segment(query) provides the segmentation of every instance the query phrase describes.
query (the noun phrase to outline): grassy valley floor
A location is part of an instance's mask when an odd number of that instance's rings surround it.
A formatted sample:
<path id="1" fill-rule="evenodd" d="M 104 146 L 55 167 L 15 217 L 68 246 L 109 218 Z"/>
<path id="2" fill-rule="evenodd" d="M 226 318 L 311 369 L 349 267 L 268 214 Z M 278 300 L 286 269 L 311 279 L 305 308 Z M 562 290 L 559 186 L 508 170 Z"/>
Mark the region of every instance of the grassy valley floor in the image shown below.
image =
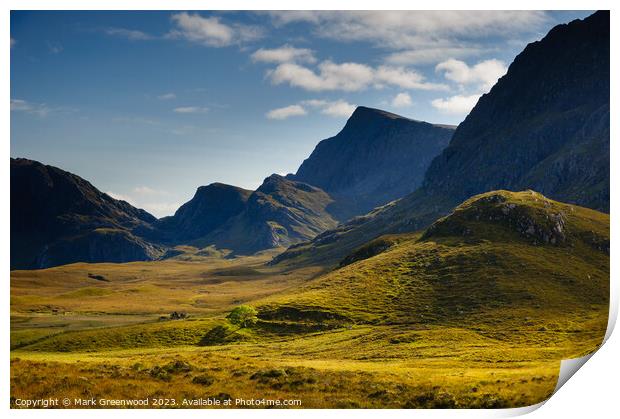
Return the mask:
<path id="1" fill-rule="evenodd" d="M 516 407 L 534 404 L 548 398 L 555 387 L 561 360 L 589 354 L 601 344 L 607 324 L 609 285 L 609 215 L 554 202 L 532 192 L 514 193 L 501 192 L 468 201 L 425 232 L 386 237 L 370 243 L 345 259 L 341 267 L 267 265 L 276 251 L 250 257 L 228 258 L 187 248 L 171 260 L 122 264 L 76 264 L 35 271 L 11 272 L 11 407 L 18 407 L 22 399 L 70 398 L 73 408 L 77 399 L 149 399 L 149 407 L 204 407 L 204 400 L 231 401 L 231 407 L 266 407 L 247 404 L 249 399 L 295 400 L 289 407 L 316 408 L 373 407 L 379 408 Z M 225 315 L 241 304 L 256 306 L 260 317 L 254 326 L 243 328 L 230 324 Z"/>

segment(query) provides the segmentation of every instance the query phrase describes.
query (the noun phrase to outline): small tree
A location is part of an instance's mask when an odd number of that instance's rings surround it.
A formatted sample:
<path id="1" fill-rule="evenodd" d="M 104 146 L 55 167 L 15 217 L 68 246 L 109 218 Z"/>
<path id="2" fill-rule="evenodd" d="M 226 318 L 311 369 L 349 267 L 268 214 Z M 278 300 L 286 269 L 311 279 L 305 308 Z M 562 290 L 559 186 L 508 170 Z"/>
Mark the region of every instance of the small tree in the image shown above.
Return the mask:
<path id="1" fill-rule="evenodd" d="M 249 327 L 257 322 L 257 316 L 258 312 L 254 307 L 247 305 L 242 305 L 235 308 L 231 311 L 227 317 L 229 321 L 233 324 L 237 325 L 241 328 Z"/>

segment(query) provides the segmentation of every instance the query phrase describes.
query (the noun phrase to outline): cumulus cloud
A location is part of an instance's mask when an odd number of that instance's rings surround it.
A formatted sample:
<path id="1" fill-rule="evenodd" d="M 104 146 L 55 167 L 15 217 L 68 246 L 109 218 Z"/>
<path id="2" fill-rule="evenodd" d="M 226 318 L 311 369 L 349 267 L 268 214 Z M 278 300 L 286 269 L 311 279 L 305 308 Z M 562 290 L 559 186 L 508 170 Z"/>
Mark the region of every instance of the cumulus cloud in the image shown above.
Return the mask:
<path id="1" fill-rule="evenodd" d="M 378 84 L 384 83 L 408 89 L 431 90 L 448 90 L 447 86 L 443 84 L 432 83 L 426 82 L 424 76 L 417 72 L 403 67 L 379 66 L 375 72 L 376 79 Z"/>
<path id="2" fill-rule="evenodd" d="M 306 67 L 297 64 L 289 63 L 281 64 L 268 73 L 272 83 L 277 84 L 287 83 L 292 86 L 302 88 L 306 90 L 315 91 L 333 90 L 354 91 L 362 90 L 372 82 L 373 78 L 373 69 L 366 65 L 357 63 L 345 63 L 337 64 L 330 61 L 325 61 L 318 65 L 318 74 Z"/>
<path id="3" fill-rule="evenodd" d="M 340 118 L 344 117 L 347 118 L 352 114 L 356 107 L 356 105 L 348 103 L 347 101 L 341 99 L 332 101 L 319 99 L 310 99 L 308 100 L 304 100 L 296 104 L 272 110 L 266 114 L 267 118 L 272 119 L 285 119 L 292 116 L 302 116 L 308 114 L 308 109 L 313 109 L 325 115 Z"/>
<path id="4" fill-rule="evenodd" d="M 215 16 L 205 17 L 198 14 L 192 14 L 185 12 L 172 15 L 171 19 L 176 27 L 168 33 L 168 38 L 183 39 L 210 47 L 224 47 L 257 39 L 262 36 L 262 32 L 259 28 L 252 26 L 237 24 L 230 24 L 223 23 L 219 17 Z"/>
<path id="5" fill-rule="evenodd" d="M 282 46 L 282 47 L 271 49 L 262 48 L 254 52 L 251 56 L 252 60 L 256 62 L 277 63 L 298 62 L 311 63 L 315 63 L 316 59 L 312 50 L 304 48 L 297 48 L 287 45 Z"/>
<path id="6" fill-rule="evenodd" d="M 185 107 L 178 107 L 173 109 L 173 112 L 181 114 L 189 114 L 206 113 L 210 110 L 208 107 L 187 106 Z"/>
<path id="7" fill-rule="evenodd" d="M 142 31 L 138 30 L 123 28 L 111 27 L 105 29 L 105 33 L 111 36 L 115 36 L 127 39 L 133 41 L 138 41 L 151 40 L 155 38 L 155 37 Z"/>
<path id="8" fill-rule="evenodd" d="M 465 62 L 454 59 L 449 59 L 438 64 L 435 68 L 435 72 L 442 72 L 446 78 L 461 85 L 477 85 L 481 90 L 486 91 L 490 89 L 497 81 L 502 76 L 506 73 L 507 69 L 505 63 L 499 60 L 493 59 L 482 61 L 470 67 Z"/>
<path id="9" fill-rule="evenodd" d="M 408 89 L 441 90 L 448 89 L 445 85 L 426 82 L 422 75 L 412 70 L 401 67 L 381 66 L 374 68 L 365 64 L 351 62 L 341 63 L 335 63 L 328 60 L 320 63 L 316 71 L 304 66 L 293 63 L 285 63 L 268 72 L 268 76 L 273 84 L 289 84 L 290 86 L 302 88 L 311 91 L 321 91 L 338 90 L 351 92 L 363 90 L 371 86 L 380 88 L 386 85 L 392 85 Z"/>
<path id="10" fill-rule="evenodd" d="M 344 117 L 348 118 L 355 111 L 356 106 L 347 102 L 343 100 L 337 100 L 339 101 L 329 102 L 319 111 L 323 114 L 335 117 Z"/>
<path id="11" fill-rule="evenodd" d="M 412 102 L 411 97 L 408 93 L 402 92 L 400 93 L 399 93 L 392 99 L 391 104 L 394 107 L 407 107 L 412 105 Z"/>
<path id="12" fill-rule="evenodd" d="M 480 96 L 479 94 L 469 95 L 470 96 L 457 95 L 443 99 L 443 98 L 436 99 L 431 101 L 431 105 L 435 108 L 444 113 L 456 115 L 467 115 L 476 104 Z"/>
<path id="13" fill-rule="evenodd" d="M 307 114 L 306 110 L 300 105 L 292 105 L 288 106 L 274 109 L 266 113 L 266 116 L 268 119 L 283 120 L 293 116 L 302 116 Z"/>

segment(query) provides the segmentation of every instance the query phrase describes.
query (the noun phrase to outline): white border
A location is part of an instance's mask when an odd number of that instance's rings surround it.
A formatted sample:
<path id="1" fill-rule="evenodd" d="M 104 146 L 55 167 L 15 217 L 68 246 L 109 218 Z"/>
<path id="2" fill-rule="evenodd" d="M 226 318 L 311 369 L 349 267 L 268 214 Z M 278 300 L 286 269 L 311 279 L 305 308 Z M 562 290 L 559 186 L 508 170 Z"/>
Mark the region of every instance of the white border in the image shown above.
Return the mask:
<path id="1" fill-rule="evenodd" d="M 562 1 L 530 0 L 496 2 L 479 0 L 471 0 L 467 2 L 436 0 L 430 3 L 392 0 L 383 0 L 379 3 L 366 0 L 351 2 L 328 0 L 301 1 L 265 0 L 260 1 L 222 0 L 203 1 L 129 0 L 118 1 L 92 0 L 88 1 L 66 0 L 49 1 L 43 0 L 4 0 L 2 22 L 3 32 L 0 60 L 2 103 L 2 147 L 5 151 L 0 183 L 2 200 L 0 206 L 2 225 L 1 253 L 4 276 L 4 291 L 0 295 L 5 314 L 2 318 L 2 351 L 0 395 L 0 410 L 12 417 L 28 418 L 35 417 L 82 418 L 86 412 L 74 410 L 53 411 L 29 410 L 9 410 L 9 403 L 9 276 L 10 256 L 9 195 L 10 113 L 9 105 L 10 91 L 10 41 L 10 10 L 189 10 L 291 10 L 391 10 L 415 9 L 424 10 L 491 10 L 499 8 L 517 10 L 580 10 L 611 9 L 612 59 L 611 75 L 619 74 L 617 36 L 620 11 L 613 8 L 617 2 L 607 1 L 584 1 L 566 0 Z M 614 388 L 618 378 L 618 356 L 620 345 L 617 337 L 612 334 L 606 343 L 571 380 L 541 408 L 529 415 L 534 418 L 581 418 L 587 416 L 601 418 L 615 416 L 617 392 Z M 87 414 L 92 419 L 113 416 L 130 417 L 168 418 L 172 416 L 187 418 L 214 416 L 224 418 L 232 418 L 241 416 L 306 418 L 318 416 L 335 418 L 344 414 L 370 418 L 382 413 L 370 410 L 300 410 L 252 410 L 207 411 L 197 410 L 152 410 L 124 411 L 89 410 Z M 445 411 L 413 410 L 391 410 L 383 413 L 395 417 L 495 417 L 523 413 L 531 409 L 504 411 L 456 410 Z M 618 292 L 615 258 L 619 253 L 611 246 L 611 278 L 612 296 L 610 333 L 618 310 L 617 300 Z M 615 139 L 616 133 L 618 85 L 612 76 L 611 137 Z M 618 154 L 614 139 L 611 146 L 611 184 L 616 185 Z M 611 232 L 613 237 L 618 237 L 618 223 L 612 218 Z M 612 193 L 611 208 L 614 214 L 618 202 Z"/>

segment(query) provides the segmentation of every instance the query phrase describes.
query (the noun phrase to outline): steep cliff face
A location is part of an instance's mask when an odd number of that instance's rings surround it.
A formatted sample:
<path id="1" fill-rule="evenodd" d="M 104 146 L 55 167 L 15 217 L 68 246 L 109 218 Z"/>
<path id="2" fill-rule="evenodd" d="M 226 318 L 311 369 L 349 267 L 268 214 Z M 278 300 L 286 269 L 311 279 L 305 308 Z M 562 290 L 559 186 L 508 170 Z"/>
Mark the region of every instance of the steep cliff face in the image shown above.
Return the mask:
<path id="1" fill-rule="evenodd" d="M 304 161 L 295 175 L 290 178 L 317 186 L 329 193 L 335 201 L 328 210 L 337 218 L 343 221 L 353 216 L 363 214 L 378 206 L 399 198 L 413 191 L 421 184 L 424 174 L 430 163 L 447 145 L 454 131 L 454 127 L 438 125 L 413 120 L 384 111 L 360 106 L 356 109 L 342 130 L 335 136 L 320 142 L 309 158 Z"/>
<path id="2" fill-rule="evenodd" d="M 311 242 L 295 248 L 280 256 L 278 260 L 310 253 L 319 259 L 337 258 L 368 241 L 383 234 L 419 230 L 447 213 L 455 206 L 473 195 L 499 189 L 516 190 L 530 189 L 543 193 L 550 198 L 603 211 L 609 211 L 609 87 L 610 41 L 609 12 L 597 12 L 590 17 L 553 28 L 545 38 L 527 46 L 489 93 L 483 96 L 465 120 L 457 129 L 448 147 L 432 162 L 419 189 L 396 202 L 377 209 L 318 236 Z"/>
<path id="3" fill-rule="evenodd" d="M 98 190 L 87 181 L 71 173 L 27 159 L 11 159 L 11 269 L 47 267 L 65 263 L 78 262 L 146 260 L 151 259 L 159 253 L 158 247 L 148 244 L 131 234 L 134 229 L 148 229 L 157 219 L 145 211 L 135 208 L 126 202 L 114 199 Z M 119 252 L 119 255 L 109 259 L 105 257 L 90 257 L 96 254 L 103 255 L 104 251 L 89 253 L 83 247 L 85 237 L 97 236 L 99 244 L 109 241 L 112 236 L 103 237 L 95 231 L 119 232 L 115 237 L 117 248 L 109 251 Z M 120 255 L 130 245 L 133 250 L 124 256 Z"/>
<path id="4" fill-rule="evenodd" d="M 424 188 L 430 193 L 443 193 L 459 201 L 478 193 L 501 188 L 514 190 L 533 189 L 552 198 L 604 211 L 609 211 L 609 142 L 610 32 L 608 12 L 598 12 L 588 18 L 557 26 L 542 40 L 529 45 L 517 56 L 504 77 L 500 79 L 488 94 L 483 96 L 463 123 L 459 125 L 449 146 L 432 162 L 424 181 Z"/>

